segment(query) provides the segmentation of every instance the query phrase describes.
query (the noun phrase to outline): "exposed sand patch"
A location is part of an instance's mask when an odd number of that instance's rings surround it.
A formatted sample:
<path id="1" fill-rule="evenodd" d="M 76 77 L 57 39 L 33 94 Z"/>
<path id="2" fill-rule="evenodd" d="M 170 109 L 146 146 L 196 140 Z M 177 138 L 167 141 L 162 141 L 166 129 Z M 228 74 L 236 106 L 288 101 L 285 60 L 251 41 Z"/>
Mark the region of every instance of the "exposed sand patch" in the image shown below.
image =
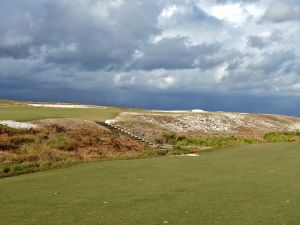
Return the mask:
<path id="1" fill-rule="evenodd" d="M 0 124 L 3 125 L 7 126 L 11 128 L 20 129 L 26 129 L 35 128 L 38 126 L 30 123 L 18 122 L 10 120 L 2 120 L 4 121 L 0 121 Z"/>
<path id="2" fill-rule="evenodd" d="M 117 122 L 114 120 L 105 120 L 105 123 L 108 124 L 113 124 Z"/>
<path id="3" fill-rule="evenodd" d="M 192 111 L 186 110 L 148 110 L 152 112 L 163 113 L 187 113 Z"/>
<path id="4" fill-rule="evenodd" d="M 292 124 L 290 127 L 290 129 L 297 131 L 300 131 L 300 123 L 295 123 L 296 124 Z"/>
<path id="5" fill-rule="evenodd" d="M 93 121 L 80 119 L 68 118 L 49 118 L 51 119 L 46 119 L 38 120 L 31 122 L 33 123 L 41 128 L 46 128 L 54 126 L 52 125 L 56 125 L 62 127 L 63 127 L 68 130 L 76 130 L 80 129 L 93 130 L 99 130 L 110 131 L 106 128 L 101 126 Z"/>
<path id="6" fill-rule="evenodd" d="M 39 107 L 56 108 L 75 108 L 79 109 L 94 108 L 107 108 L 103 106 L 81 105 L 77 105 L 63 104 L 28 104 L 28 106 Z"/>
<path id="7" fill-rule="evenodd" d="M 172 156 L 178 156 L 183 157 L 181 156 L 192 157 L 197 157 L 200 155 L 195 153 L 189 153 L 191 154 L 187 154 L 175 155 Z"/>
<path id="8" fill-rule="evenodd" d="M 207 111 L 199 109 L 193 109 L 191 110 L 151 110 L 149 111 L 154 112 L 161 113 L 159 112 L 168 113 L 203 113 L 207 112 Z"/>
<path id="9" fill-rule="evenodd" d="M 124 125 L 127 126 L 125 121 L 128 121 L 130 125 L 125 129 L 131 129 L 142 137 L 144 132 L 143 128 L 148 127 L 151 129 L 151 133 L 154 134 L 155 130 L 163 132 L 173 131 L 172 132 L 196 134 L 197 133 L 211 135 L 233 135 L 256 136 L 260 136 L 268 132 L 275 132 L 300 130 L 300 118 L 281 115 L 259 114 L 253 114 L 222 112 L 195 112 L 173 113 L 165 114 L 157 112 L 158 113 L 134 113 L 124 112 L 119 114 L 111 123 Z"/>

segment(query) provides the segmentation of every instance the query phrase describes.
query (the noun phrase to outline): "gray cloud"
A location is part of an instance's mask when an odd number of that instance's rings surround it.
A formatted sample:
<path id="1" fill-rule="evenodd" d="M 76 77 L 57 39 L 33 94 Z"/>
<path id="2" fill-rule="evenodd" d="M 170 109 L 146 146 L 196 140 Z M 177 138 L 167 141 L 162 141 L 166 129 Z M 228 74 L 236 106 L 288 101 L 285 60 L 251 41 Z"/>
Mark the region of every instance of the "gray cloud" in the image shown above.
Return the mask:
<path id="1" fill-rule="evenodd" d="M 263 71 L 263 75 L 273 74 L 279 71 L 287 72 L 292 67 L 295 62 L 296 57 L 294 52 L 292 51 L 278 51 L 280 52 L 264 53 L 259 57 L 254 60 L 250 63 L 248 68 L 255 71 Z"/>
<path id="2" fill-rule="evenodd" d="M 298 96 L 300 92 L 300 70 L 299 59 L 300 49 L 297 38 L 300 34 L 299 15 L 299 3 L 290 0 L 281 4 L 272 0 L 250 1 L 227 0 L 205 1 L 188 0 L 184 1 L 108 0 L 21 0 L 9 0 L 0 2 L 0 97 L 27 98 L 38 100 L 58 100 L 94 102 L 106 104 L 116 104 L 132 106 L 160 107 L 164 104 L 172 103 L 172 107 L 178 106 L 183 107 L 199 107 L 203 104 L 209 109 L 230 109 L 230 104 L 236 104 L 235 109 L 247 110 L 240 106 L 244 101 L 259 101 L 259 96 L 271 96 L 264 99 L 274 99 L 276 95 Z M 232 101 L 218 100 L 219 96 L 231 96 Z M 196 99 L 207 98 L 198 102 L 187 100 L 190 96 Z M 228 4 L 229 8 L 222 12 L 222 6 Z M 150 96 L 157 96 L 150 101 Z M 171 100 L 172 96 L 178 100 Z M 268 111 L 272 110 L 272 103 Z M 252 99 L 251 95 L 258 96 Z"/>
<path id="3" fill-rule="evenodd" d="M 215 0 L 216 2 L 220 4 L 233 3 L 255 3 L 261 1 L 259 0 Z"/>
<path id="4" fill-rule="evenodd" d="M 153 4 L 131 1 L 119 7 L 108 7 L 106 16 L 94 13 L 95 7 L 101 7 L 101 4 L 109 4 L 108 1 L 58 1 L 42 1 L 35 3 L 35 7 L 32 7 L 32 1 L 25 1 L 22 5 L 25 14 L 18 11 L 6 16 L 7 21 L 2 21 L 3 26 L 11 19 L 13 28 L 3 27 L 7 32 L 2 33 L 2 47 L 0 44 L 1 56 L 23 58 L 32 55 L 36 57 L 44 57 L 45 61 L 60 64 L 69 64 L 78 65 L 86 69 L 91 70 L 105 68 L 109 69 L 119 67 L 131 56 L 134 50 L 141 43 L 148 40 L 149 36 L 157 34 L 159 30 L 156 26 L 156 17 L 159 12 L 155 9 Z M 14 10 L 16 0 L 11 3 L 6 2 L 4 5 L 8 12 Z M 86 10 L 78 10 L 78 7 L 82 7 Z M 136 20 L 133 14 L 140 19 Z M 146 10 L 149 8 L 153 10 Z"/>
<path id="5" fill-rule="evenodd" d="M 252 47 L 262 49 L 269 45 L 270 44 L 272 44 L 265 39 L 264 38 L 252 35 L 248 37 L 248 41 L 247 44 Z"/>
<path id="6" fill-rule="evenodd" d="M 262 21 L 266 21 L 276 23 L 280 23 L 288 21 L 299 20 L 300 20 L 300 6 L 295 4 L 292 4 L 288 2 L 277 1 L 279 2 L 272 3 L 268 9 L 266 11 L 263 17 L 262 16 Z"/>
<path id="7" fill-rule="evenodd" d="M 159 69 L 179 69 L 194 68 L 199 66 L 204 68 L 211 66 L 209 63 L 202 63 L 203 60 L 210 61 L 208 58 L 219 52 L 220 46 L 215 43 L 211 44 L 193 45 L 189 45 L 188 40 L 184 38 L 176 37 L 174 38 L 164 38 L 158 42 L 153 44 L 150 44 L 141 49 L 140 48 L 141 57 L 135 61 L 136 67 L 142 69 L 148 70 Z"/>
<path id="8" fill-rule="evenodd" d="M 277 31 L 271 35 L 266 37 L 260 36 L 250 35 L 248 38 L 248 43 L 247 41 L 248 46 L 255 48 L 262 49 L 263 49 L 273 44 L 274 43 L 278 43 L 282 41 L 282 33 L 278 31 Z"/>

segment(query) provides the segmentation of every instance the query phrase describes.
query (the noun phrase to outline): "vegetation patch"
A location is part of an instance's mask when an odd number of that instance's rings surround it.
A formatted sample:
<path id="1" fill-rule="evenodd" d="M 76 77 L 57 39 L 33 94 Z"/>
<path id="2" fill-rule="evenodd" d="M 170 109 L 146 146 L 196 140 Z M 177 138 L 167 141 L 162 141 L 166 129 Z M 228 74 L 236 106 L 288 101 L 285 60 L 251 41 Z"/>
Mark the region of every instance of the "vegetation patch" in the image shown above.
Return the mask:
<path id="1" fill-rule="evenodd" d="M 163 136 L 165 142 L 174 146 L 171 153 L 178 154 L 182 154 L 195 153 L 215 149 L 225 148 L 247 144 L 252 144 L 259 143 L 262 141 L 254 138 L 237 137 L 233 136 L 222 136 L 200 137 L 189 137 L 181 135 L 174 133 L 165 133 Z"/>
<path id="2" fill-rule="evenodd" d="M 89 108 L 83 109 L 61 108 L 49 108 L 31 107 L 24 105 L 10 105 L 3 107 L 0 103 L 1 108 L 0 113 L 0 120 L 28 121 L 51 118 L 70 118 L 87 119 L 101 121 L 105 121 L 106 119 L 110 119 L 115 117 L 122 111 L 126 111 L 119 108 L 108 107 L 106 108 Z"/>
<path id="3" fill-rule="evenodd" d="M 173 145 L 173 149 L 169 152 L 172 154 L 181 154 L 196 153 L 204 151 L 210 151 L 214 149 L 221 149 L 226 148 L 248 144 L 269 143 L 300 143 L 300 132 L 273 132 L 267 133 L 261 138 L 238 137 L 236 136 L 209 136 L 211 137 L 203 136 L 195 136 L 191 137 L 183 135 L 180 135 L 176 133 L 171 132 L 169 133 L 164 133 L 162 138 L 159 142 L 164 142 Z"/>
<path id="4" fill-rule="evenodd" d="M 173 145 L 172 149 L 152 149 L 130 139 L 113 133 L 97 124 L 90 121 L 71 119 L 51 119 L 49 123 L 46 127 L 39 129 L 15 129 L 0 125 L 0 177 L 9 176 L 67 166 L 86 161 L 139 158 L 144 157 L 164 155 L 176 155 L 202 152 L 226 148 L 248 144 L 263 143 L 293 142 L 300 143 L 300 132 L 273 132 L 265 134 L 262 139 L 231 136 L 192 136 L 182 135 L 175 133 L 163 133 L 159 142 Z M 39 124 L 43 124 L 43 120 Z"/>
<path id="5" fill-rule="evenodd" d="M 75 140 L 72 139 L 68 136 L 64 134 L 56 134 L 51 136 L 45 141 L 47 145 L 51 147 L 52 148 L 61 150 L 70 151 L 74 149 L 75 149 Z"/>
<path id="6" fill-rule="evenodd" d="M 136 158 L 160 154 L 148 148 L 143 145 L 125 137 L 114 134 L 97 124 L 92 122 L 86 122 L 81 120 L 67 119 L 63 120 L 73 125 L 66 128 L 66 127 L 58 125 L 55 122 L 37 130 L 29 129 L 16 129 L 0 126 L 0 177 L 9 176 L 67 166 L 86 161 L 91 161 L 105 159 L 123 159 Z M 80 126 L 75 126 L 78 122 Z"/>
<path id="7" fill-rule="evenodd" d="M 286 142 L 293 142 L 300 143 L 300 132 L 271 132 L 264 135 L 264 140 L 267 142 L 271 143 Z"/>

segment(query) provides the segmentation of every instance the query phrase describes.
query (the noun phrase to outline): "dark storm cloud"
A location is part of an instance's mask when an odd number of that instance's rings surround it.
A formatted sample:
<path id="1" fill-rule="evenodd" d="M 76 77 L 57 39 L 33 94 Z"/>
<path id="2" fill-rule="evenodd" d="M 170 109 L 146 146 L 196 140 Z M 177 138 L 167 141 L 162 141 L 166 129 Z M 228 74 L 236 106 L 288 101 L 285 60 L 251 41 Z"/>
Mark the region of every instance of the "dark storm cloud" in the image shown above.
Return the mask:
<path id="1" fill-rule="evenodd" d="M 295 64 L 296 57 L 295 53 L 292 51 L 278 51 L 280 52 L 265 53 L 259 58 L 256 59 L 252 61 L 249 65 L 249 69 L 255 71 L 262 71 L 264 75 L 273 74 L 279 71 L 285 72 L 289 72 L 288 70 L 293 68 L 294 62 Z"/>
<path id="2" fill-rule="evenodd" d="M 197 107 L 209 109 L 240 110 L 249 111 L 243 101 L 252 102 L 253 109 L 261 110 L 258 97 L 248 97 L 253 93 L 263 96 L 272 96 L 264 99 L 275 100 L 275 92 L 291 96 L 300 94 L 300 73 L 299 58 L 300 50 L 297 40 L 300 31 L 299 20 L 299 3 L 295 0 L 291 0 L 284 2 L 263 0 L 259 1 L 251 0 L 246 1 L 230 0 L 203 1 L 191 0 L 162 0 L 156 1 L 132 0 L 10 0 L 0 2 L 0 98 L 6 97 L 39 100 L 79 101 L 91 103 L 114 104 L 132 106 L 171 108 Z M 270 104 L 267 112 L 275 111 L 274 104 Z M 225 95 L 230 96 L 231 101 L 226 101 Z M 254 105 L 254 99 L 259 102 Z"/>
<path id="3" fill-rule="evenodd" d="M 207 64 L 203 64 L 196 62 L 199 58 L 204 59 L 201 62 L 211 56 L 219 52 L 220 46 L 217 44 L 210 44 L 194 45 L 190 46 L 187 39 L 183 38 L 175 37 L 177 38 L 164 38 L 158 42 L 153 44 L 148 45 L 141 49 L 140 48 L 142 55 L 140 59 L 136 60 L 136 67 L 141 68 L 146 70 L 161 69 L 161 68 L 168 69 L 179 69 L 194 68 L 199 66 L 205 68 L 210 66 Z"/>
<path id="4" fill-rule="evenodd" d="M 7 12 L 15 12 L 11 14 L 6 13 L 5 20 L 1 20 L 1 27 L 5 32 L 0 35 L 2 40 L 2 47 L 0 44 L 0 56 L 5 57 L 16 57 L 16 58 L 33 56 L 45 58 L 45 62 L 51 62 L 59 64 L 71 64 L 83 67 L 85 69 L 92 70 L 106 68 L 108 69 L 120 67 L 132 54 L 139 44 L 147 40 L 150 35 L 154 35 L 158 33 L 159 29 L 155 27 L 156 21 L 156 17 L 159 12 L 154 4 L 144 3 L 139 3 L 134 1 L 130 1 L 121 8 L 111 8 L 107 17 L 96 16 L 83 10 L 78 10 L 77 5 L 71 1 L 55 1 L 39 1 L 35 3 L 31 1 L 24 1 L 21 5 L 22 10 L 14 10 L 17 1 L 11 1 L 3 3 Z M 92 9 L 96 5 L 86 5 Z M 8 21 L 12 27 L 8 28 Z"/>
<path id="5" fill-rule="evenodd" d="M 29 47 L 23 46 L 0 46 L 0 58 L 12 57 L 15 58 L 25 58 L 30 56 L 30 52 L 28 48 Z"/>
<path id="6" fill-rule="evenodd" d="M 160 31 L 155 27 L 157 11 L 155 8 L 153 11 L 147 9 L 151 4 L 144 3 L 138 4 L 131 1 L 123 7 L 116 9 L 112 9 L 109 16 L 101 20 L 96 20 L 83 14 L 78 15 L 72 11 L 67 13 L 67 19 L 65 9 L 58 15 L 63 16 L 57 21 L 67 21 L 64 27 L 68 28 L 73 26 L 74 31 L 68 30 L 56 41 L 58 45 L 61 40 L 65 39 L 65 43 L 69 43 L 74 45 L 74 50 L 70 50 L 66 48 L 59 49 L 55 51 L 50 52 L 46 59 L 47 61 L 61 64 L 70 63 L 81 66 L 85 69 L 91 70 L 100 69 L 111 69 L 120 68 L 132 55 L 134 51 L 139 45 L 147 40 L 149 36 L 157 34 Z M 61 24 L 54 23 L 51 28 L 54 32 L 61 28 Z M 137 21 L 135 17 L 139 18 Z"/>
<path id="7" fill-rule="evenodd" d="M 129 63 L 135 51 L 140 48 L 145 52 L 145 58 L 134 62 L 135 68 L 151 69 L 160 68 L 187 68 L 193 66 L 193 61 L 200 55 L 208 52 L 207 48 L 211 47 L 212 51 L 216 50 L 215 45 L 187 47 L 184 43 L 184 38 L 167 38 L 156 44 L 147 44 L 149 37 L 160 34 L 161 30 L 156 26 L 159 13 L 159 5 L 142 1 L 130 1 L 120 7 L 110 8 L 107 16 L 96 16 L 83 10 L 78 10 L 77 6 L 70 1 L 40 1 L 33 3 L 33 1 L 24 1 L 18 8 L 16 0 L 4 3 L 5 12 L 14 12 L 3 15 L 7 19 L 0 22 L 4 32 L 0 36 L 3 41 L 0 47 L 0 57 L 26 58 L 31 57 L 43 59 L 47 63 L 78 67 L 84 70 L 119 70 Z M 213 23 L 218 21 L 193 5 L 189 9 L 189 13 L 176 17 L 178 24 L 187 21 L 193 21 Z M 102 4 L 110 1 L 88 1 L 87 7 L 97 7 L 92 3 Z M 7 20 L 13 26 L 8 28 Z M 205 61 L 207 57 L 203 57 L 201 61 Z M 174 57 L 175 53 L 179 57 Z"/>

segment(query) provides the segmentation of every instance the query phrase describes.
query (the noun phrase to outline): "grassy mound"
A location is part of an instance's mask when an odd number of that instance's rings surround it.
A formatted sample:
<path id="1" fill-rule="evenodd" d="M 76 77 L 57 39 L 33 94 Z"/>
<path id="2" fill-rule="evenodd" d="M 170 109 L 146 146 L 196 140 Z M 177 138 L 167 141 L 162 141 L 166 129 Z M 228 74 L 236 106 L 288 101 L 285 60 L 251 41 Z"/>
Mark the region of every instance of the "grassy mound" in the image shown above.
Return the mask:
<path id="1" fill-rule="evenodd" d="M 85 161 L 91 161 L 105 159 L 136 158 L 141 157 L 148 154 L 152 154 L 152 151 L 141 144 L 133 141 L 125 137 L 118 136 L 112 133 L 95 123 L 83 121 L 73 127 L 67 129 L 64 127 L 53 124 L 42 129 L 31 129 L 27 130 L 10 128 L 0 125 L 0 177 L 9 176 L 61 167 L 64 167 Z M 68 122 L 74 124 L 80 120 L 69 119 Z"/>

